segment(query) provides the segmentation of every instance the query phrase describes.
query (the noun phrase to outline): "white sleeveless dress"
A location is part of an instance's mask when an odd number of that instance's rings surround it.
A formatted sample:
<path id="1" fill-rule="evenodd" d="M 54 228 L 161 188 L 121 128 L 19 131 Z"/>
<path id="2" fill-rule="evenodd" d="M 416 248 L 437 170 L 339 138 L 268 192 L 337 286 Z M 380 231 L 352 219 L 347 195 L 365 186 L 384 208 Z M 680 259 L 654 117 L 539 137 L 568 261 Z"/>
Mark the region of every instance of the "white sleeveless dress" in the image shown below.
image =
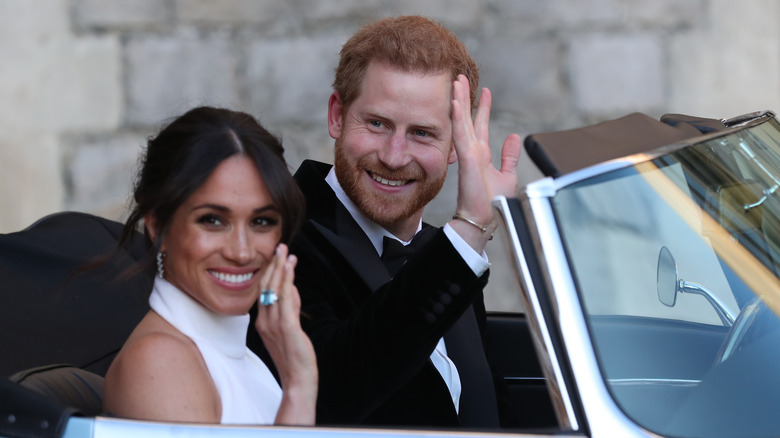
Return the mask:
<path id="1" fill-rule="evenodd" d="M 152 309 L 196 344 L 206 364 L 219 393 L 222 407 L 221 424 L 273 424 L 277 412 L 281 403 L 282 391 L 269 369 L 246 345 L 246 336 L 250 319 L 249 315 L 233 316 L 224 316 L 212 312 L 164 279 L 156 278 L 149 302 Z"/>

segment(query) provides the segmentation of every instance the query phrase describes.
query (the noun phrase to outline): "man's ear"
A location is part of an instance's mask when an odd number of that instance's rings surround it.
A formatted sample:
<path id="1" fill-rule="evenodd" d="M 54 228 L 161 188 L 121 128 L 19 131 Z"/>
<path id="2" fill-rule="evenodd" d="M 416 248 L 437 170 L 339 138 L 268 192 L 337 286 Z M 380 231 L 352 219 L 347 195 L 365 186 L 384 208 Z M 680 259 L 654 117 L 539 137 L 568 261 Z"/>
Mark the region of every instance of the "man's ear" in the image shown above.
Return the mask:
<path id="1" fill-rule="evenodd" d="M 341 137 L 343 117 L 343 107 L 339 92 L 334 91 L 329 98 L 328 107 L 328 127 L 329 133 L 332 138 L 337 139 Z"/>
<path id="2" fill-rule="evenodd" d="M 156 216 L 152 213 L 150 213 L 146 215 L 145 214 L 144 219 L 145 229 L 151 241 L 155 243 L 158 236 L 158 232 Z M 159 249 L 162 250 L 162 248 Z"/>
<path id="3" fill-rule="evenodd" d="M 455 148 L 453 144 L 449 153 L 448 160 L 448 164 L 450 165 L 455 163 L 456 161 L 457 163 L 457 154 Z"/>

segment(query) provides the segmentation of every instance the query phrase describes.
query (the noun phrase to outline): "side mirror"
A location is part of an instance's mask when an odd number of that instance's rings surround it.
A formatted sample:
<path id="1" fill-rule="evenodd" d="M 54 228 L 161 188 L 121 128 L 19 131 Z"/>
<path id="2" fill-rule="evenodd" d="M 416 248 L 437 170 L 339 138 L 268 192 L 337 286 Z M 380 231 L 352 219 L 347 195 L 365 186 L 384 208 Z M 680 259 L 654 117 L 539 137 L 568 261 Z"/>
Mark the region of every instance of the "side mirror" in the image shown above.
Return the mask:
<path id="1" fill-rule="evenodd" d="M 659 252 L 657 271 L 657 293 L 660 302 L 669 307 L 675 307 L 677 296 L 680 291 L 680 284 L 676 262 L 670 250 L 664 245 Z"/>
<path id="2" fill-rule="evenodd" d="M 700 295 L 708 301 L 716 312 L 723 325 L 730 327 L 734 322 L 736 316 L 723 301 L 718 298 L 714 293 L 704 286 L 700 284 L 683 280 L 679 277 L 676 262 L 670 250 L 664 245 L 659 252 L 657 271 L 657 293 L 660 302 L 669 307 L 675 307 L 678 294 L 683 293 Z"/>

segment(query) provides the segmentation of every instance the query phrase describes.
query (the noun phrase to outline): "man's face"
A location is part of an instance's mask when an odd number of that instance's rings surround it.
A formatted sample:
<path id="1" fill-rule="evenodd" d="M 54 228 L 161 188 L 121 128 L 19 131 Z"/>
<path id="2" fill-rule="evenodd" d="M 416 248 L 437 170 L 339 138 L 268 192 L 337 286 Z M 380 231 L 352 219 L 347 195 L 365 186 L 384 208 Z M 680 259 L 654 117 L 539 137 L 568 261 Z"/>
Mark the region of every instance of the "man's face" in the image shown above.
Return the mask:
<path id="1" fill-rule="evenodd" d="M 340 97 L 334 92 L 329 103 L 329 132 L 336 139 L 335 154 L 335 172 L 345 192 L 367 217 L 399 236 L 408 233 L 411 226 L 415 229 L 421 217 L 424 206 L 439 193 L 446 177 L 448 165 L 457 161 L 452 145 L 452 123 L 450 117 L 452 81 L 449 74 L 426 74 L 401 72 L 384 64 L 372 62 L 367 69 L 358 99 L 354 100 L 343 115 Z"/>

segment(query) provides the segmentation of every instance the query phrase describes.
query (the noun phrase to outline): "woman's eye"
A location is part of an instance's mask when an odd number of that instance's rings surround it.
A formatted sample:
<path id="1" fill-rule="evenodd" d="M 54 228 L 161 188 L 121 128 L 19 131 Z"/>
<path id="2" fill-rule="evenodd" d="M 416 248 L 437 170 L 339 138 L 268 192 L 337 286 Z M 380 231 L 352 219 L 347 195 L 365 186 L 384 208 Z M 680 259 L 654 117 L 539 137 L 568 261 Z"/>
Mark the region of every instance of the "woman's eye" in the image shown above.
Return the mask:
<path id="1" fill-rule="evenodd" d="M 254 224 L 261 227 L 271 227 L 276 226 L 279 222 L 279 220 L 275 218 L 269 217 L 259 217 L 254 220 Z"/>
<path id="2" fill-rule="evenodd" d="M 206 215 L 202 216 L 198 219 L 198 223 L 211 226 L 217 226 L 222 225 L 222 221 L 221 220 L 218 216 L 209 214 L 210 215 Z"/>

